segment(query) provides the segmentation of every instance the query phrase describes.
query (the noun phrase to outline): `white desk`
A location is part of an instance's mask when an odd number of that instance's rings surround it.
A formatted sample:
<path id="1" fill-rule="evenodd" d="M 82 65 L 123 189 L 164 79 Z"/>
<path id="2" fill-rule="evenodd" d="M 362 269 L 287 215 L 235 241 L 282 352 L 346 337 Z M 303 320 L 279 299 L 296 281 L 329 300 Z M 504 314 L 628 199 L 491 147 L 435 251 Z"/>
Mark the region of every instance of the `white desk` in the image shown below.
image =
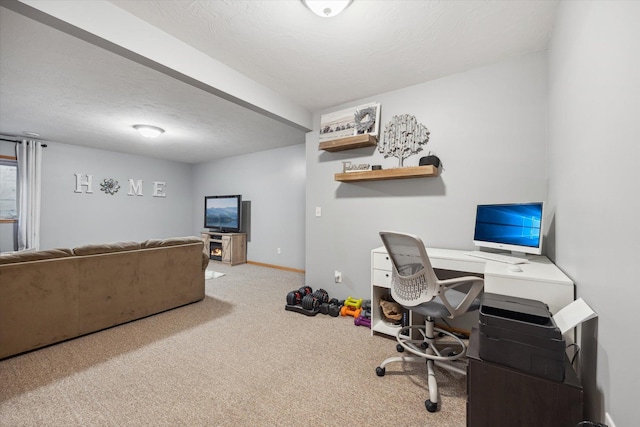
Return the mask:
<path id="1" fill-rule="evenodd" d="M 554 314 L 575 299 L 574 285 L 571 279 L 567 276 L 545 256 L 534 256 L 528 257 L 530 263 L 520 264 L 522 272 L 513 272 L 508 270 L 509 264 L 473 257 L 466 254 L 471 251 L 434 248 L 426 248 L 434 269 L 449 270 L 454 272 L 479 274 L 484 277 L 484 291 L 494 293 L 538 300 L 547 304 L 552 314 Z M 395 335 L 397 328 L 391 327 L 382 321 L 379 306 L 380 297 L 389 292 L 391 276 L 391 263 L 385 248 L 383 246 L 372 250 L 371 256 L 372 264 L 371 276 L 372 294 L 372 333 L 377 332 L 389 335 Z"/>

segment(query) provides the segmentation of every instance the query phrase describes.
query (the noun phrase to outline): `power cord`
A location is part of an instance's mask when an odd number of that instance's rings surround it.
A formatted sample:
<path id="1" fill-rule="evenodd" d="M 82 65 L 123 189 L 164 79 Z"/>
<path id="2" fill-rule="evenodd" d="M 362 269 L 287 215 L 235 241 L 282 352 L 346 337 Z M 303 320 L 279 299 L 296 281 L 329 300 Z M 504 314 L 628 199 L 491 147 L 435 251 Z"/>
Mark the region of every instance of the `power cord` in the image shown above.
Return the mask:
<path id="1" fill-rule="evenodd" d="M 574 342 L 566 347 L 567 349 L 570 347 L 575 347 L 576 349 L 574 354 L 570 362 L 571 366 L 575 365 L 574 364 L 574 362 L 580 351 L 580 346 Z"/>

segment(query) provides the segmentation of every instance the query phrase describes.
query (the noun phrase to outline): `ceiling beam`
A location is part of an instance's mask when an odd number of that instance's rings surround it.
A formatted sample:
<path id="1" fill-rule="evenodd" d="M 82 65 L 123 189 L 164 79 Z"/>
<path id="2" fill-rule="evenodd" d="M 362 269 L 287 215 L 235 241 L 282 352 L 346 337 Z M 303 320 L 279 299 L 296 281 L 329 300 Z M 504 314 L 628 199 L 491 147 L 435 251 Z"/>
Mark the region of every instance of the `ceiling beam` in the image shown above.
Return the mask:
<path id="1" fill-rule="evenodd" d="M 312 116 L 311 112 L 185 43 L 105 0 L 93 0 L 89 2 L 82 2 L 71 0 L 15 0 L 2 1 L 1 5 L 23 15 L 170 76 L 212 94 L 303 131 L 310 131 L 312 127 Z"/>

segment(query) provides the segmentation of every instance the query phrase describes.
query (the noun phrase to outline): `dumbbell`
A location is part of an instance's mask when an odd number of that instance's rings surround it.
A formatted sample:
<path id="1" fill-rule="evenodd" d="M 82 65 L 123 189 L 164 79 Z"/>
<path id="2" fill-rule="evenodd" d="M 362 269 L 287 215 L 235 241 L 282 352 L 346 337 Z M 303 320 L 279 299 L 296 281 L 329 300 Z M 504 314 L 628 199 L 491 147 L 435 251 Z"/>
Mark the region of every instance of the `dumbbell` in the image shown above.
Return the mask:
<path id="1" fill-rule="evenodd" d="M 361 326 L 359 325 L 365 326 L 370 328 L 371 326 L 371 319 L 363 317 L 362 314 L 354 319 L 354 324 L 357 326 Z"/>
<path id="2" fill-rule="evenodd" d="M 328 306 L 328 314 L 333 317 L 338 317 L 340 314 L 341 305 L 342 305 L 339 300 L 333 298 L 329 301 Z"/>
<path id="3" fill-rule="evenodd" d="M 329 314 L 329 303 L 328 303 L 325 302 L 320 304 L 320 313 L 325 315 Z"/>
<path id="4" fill-rule="evenodd" d="M 313 291 L 311 287 L 309 286 L 302 286 L 304 287 L 300 287 L 298 291 L 300 292 L 302 296 L 308 295 L 313 293 Z"/>
<path id="5" fill-rule="evenodd" d="M 319 289 L 312 293 L 321 303 L 327 303 L 329 300 L 329 295 L 327 291 L 323 289 Z"/>
<path id="6" fill-rule="evenodd" d="M 295 290 L 290 292 L 289 292 L 286 297 L 287 305 L 300 305 L 303 296 L 305 296 L 299 291 L 301 290 Z"/>
<path id="7" fill-rule="evenodd" d="M 305 295 L 302 299 L 302 305 L 303 309 L 312 311 L 318 309 L 320 305 L 320 301 L 313 295 L 309 294 L 310 295 Z"/>

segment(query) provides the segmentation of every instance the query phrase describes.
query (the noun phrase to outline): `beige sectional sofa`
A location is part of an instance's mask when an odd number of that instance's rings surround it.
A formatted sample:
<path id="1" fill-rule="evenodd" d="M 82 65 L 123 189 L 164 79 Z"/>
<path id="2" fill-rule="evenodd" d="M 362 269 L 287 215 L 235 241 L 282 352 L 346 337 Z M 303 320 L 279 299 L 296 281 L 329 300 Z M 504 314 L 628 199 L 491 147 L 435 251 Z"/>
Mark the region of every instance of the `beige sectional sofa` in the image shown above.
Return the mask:
<path id="1" fill-rule="evenodd" d="M 203 241 L 195 236 L 140 242 L 122 242 L 100 245 L 90 245 L 69 249 L 57 249 L 0 254 L 0 359 L 107 328 L 204 299 L 204 272 L 209 260 L 203 253 Z"/>

